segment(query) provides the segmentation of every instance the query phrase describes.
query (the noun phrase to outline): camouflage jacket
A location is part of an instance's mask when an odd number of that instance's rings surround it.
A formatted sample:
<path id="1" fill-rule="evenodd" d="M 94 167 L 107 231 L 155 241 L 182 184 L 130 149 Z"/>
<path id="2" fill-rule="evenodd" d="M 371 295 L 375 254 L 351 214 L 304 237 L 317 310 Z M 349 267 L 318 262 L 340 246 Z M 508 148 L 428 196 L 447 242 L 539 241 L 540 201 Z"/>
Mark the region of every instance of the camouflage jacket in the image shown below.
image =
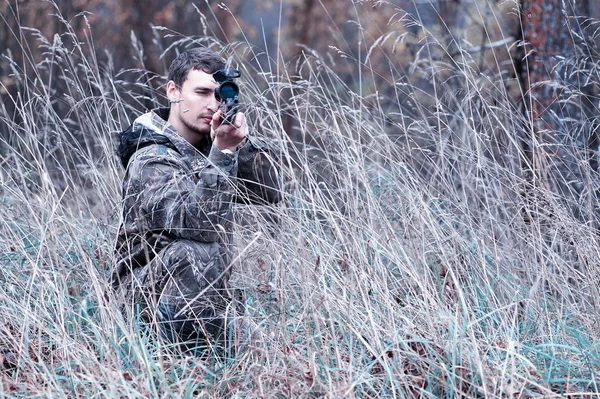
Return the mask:
<path id="1" fill-rule="evenodd" d="M 123 182 L 123 218 L 117 241 L 115 265 L 112 280 L 115 287 L 131 270 L 148 264 L 158 252 L 177 239 L 191 240 L 199 244 L 219 242 L 226 250 L 230 240 L 232 204 L 237 201 L 256 203 L 274 203 L 280 200 L 280 195 L 276 163 L 264 144 L 256 138 L 249 137 L 243 147 L 231 154 L 223 153 L 212 145 L 208 137 L 204 146 L 199 151 L 175 131 L 174 127 L 167 122 L 169 109 L 161 108 L 140 116 L 127 130 L 121 133 L 118 154 L 126 170 Z"/>

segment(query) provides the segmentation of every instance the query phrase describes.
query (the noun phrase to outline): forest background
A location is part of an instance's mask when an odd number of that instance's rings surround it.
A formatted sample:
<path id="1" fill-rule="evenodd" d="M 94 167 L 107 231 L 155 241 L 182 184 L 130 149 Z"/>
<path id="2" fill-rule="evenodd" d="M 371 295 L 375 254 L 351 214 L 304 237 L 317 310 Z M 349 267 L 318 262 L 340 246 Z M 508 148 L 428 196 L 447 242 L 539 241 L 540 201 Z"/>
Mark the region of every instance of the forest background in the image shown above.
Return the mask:
<path id="1" fill-rule="evenodd" d="M 599 3 L 592 0 L 451 0 L 351 1 L 316 0 L 196 2 L 177 1 L 80 1 L 2 0 L 0 10 L 0 396 L 255 397 L 516 397 L 598 394 L 599 218 Z M 254 132 L 280 148 L 285 184 L 285 203 L 271 210 L 236 206 L 238 251 L 234 283 L 245 291 L 247 336 L 229 359 L 180 358 L 140 326 L 124 321 L 105 288 L 119 216 L 120 182 L 123 172 L 114 154 L 117 134 L 142 112 L 163 104 L 166 67 L 183 48 L 209 45 L 242 71 L 242 95 Z"/>

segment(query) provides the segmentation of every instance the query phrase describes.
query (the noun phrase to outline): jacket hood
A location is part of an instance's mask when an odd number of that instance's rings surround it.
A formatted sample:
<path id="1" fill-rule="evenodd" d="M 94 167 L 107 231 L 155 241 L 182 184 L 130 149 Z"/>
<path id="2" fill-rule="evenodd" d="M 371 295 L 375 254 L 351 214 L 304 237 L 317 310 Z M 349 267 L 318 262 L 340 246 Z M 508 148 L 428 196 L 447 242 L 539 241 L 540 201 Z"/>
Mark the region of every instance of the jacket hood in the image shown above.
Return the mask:
<path id="1" fill-rule="evenodd" d="M 199 148 L 195 148 L 180 135 L 177 132 L 168 122 L 170 112 L 169 108 L 158 108 L 139 117 L 124 131 L 120 134 L 120 138 L 117 153 L 124 168 L 126 168 L 131 157 L 135 152 L 144 147 L 155 144 L 165 145 L 186 157 L 196 157 L 201 154 L 208 156 L 212 143 L 210 139 L 210 135 L 206 135 L 204 140 Z"/>
<path id="2" fill-rule="evenodd" d="M 159 108 L 138 117 L 124 132 L 120 133 L 120 137 L 117 153 L 124 168 L 127 168 L 128 163 L 132 155 L 140 149 L 150 145 L 159 144 L 164 145 L 178 152 L 176 144 L 177 138 L 172 136 L 163 128 L 167 122 L 169 112 L 169 108 Z"/>
<path id="3" fill-rule="evenodd" d="M 148 127 L 134 123 L 120 134 L 120 141 L 117 150 L 117 154 L 119 157 L 124 168 L 126 168 L 131 157 L 137 150 L 150 145 L 159 144 L 166 146 L 177 151 L 177 149 L 173 142 L 166 136 Z"/>

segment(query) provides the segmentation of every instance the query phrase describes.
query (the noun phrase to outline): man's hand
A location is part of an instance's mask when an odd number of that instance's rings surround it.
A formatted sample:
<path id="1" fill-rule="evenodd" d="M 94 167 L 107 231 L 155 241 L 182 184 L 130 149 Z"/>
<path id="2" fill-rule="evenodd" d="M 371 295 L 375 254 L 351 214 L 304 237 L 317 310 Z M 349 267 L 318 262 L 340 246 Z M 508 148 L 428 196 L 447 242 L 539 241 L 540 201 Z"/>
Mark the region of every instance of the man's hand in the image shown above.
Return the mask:
<path id="1" fill-rule="evenodd" d="M 237 148 L 246 138 L 248 132 L 245 116 L 242 112 L 238 112 L 233 124 L 224 123 L 223 118 L 223 110 L 220 109 L 213 115 L 211 125 L 211 137 L 215 146 L 221 151 L 226 149 L 233 152 L 237 150 Z"/>

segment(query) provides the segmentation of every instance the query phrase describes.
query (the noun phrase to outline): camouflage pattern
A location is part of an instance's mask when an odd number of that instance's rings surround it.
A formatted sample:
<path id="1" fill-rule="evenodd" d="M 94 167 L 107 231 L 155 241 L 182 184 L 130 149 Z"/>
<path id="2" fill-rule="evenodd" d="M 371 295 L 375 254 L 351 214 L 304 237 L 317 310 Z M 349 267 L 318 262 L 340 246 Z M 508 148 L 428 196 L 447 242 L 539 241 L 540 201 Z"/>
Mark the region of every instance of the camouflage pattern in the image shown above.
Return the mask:
<path id="1" fill-rule="evenodd" d="M 136 119 L 131 127 L 121 134 L 121 143 L 118 151 L 126 171 L 123 183 L 123 218 L 116 247 L 116 263 L 112 278 L 113 286 L 124 294 L 128 306 L 144 320 L 162 323 L 161 333 L 173 341 L 201 340 L 205 337 L 219 335 L 232 303 L 232 297 L 227 283 L 230 271 L 232 205 L 236 200 L 255 203 L 274 203 L 280 200 L 277 167 L 265 145 L 257 139 L 249 137 L 243 147 L 231 154 L 223 153 L 211 144 L 208 137 L 204 146 L 199 151 L 190 144 L 167 122 L 169 108 L 152 111 Z"/>

